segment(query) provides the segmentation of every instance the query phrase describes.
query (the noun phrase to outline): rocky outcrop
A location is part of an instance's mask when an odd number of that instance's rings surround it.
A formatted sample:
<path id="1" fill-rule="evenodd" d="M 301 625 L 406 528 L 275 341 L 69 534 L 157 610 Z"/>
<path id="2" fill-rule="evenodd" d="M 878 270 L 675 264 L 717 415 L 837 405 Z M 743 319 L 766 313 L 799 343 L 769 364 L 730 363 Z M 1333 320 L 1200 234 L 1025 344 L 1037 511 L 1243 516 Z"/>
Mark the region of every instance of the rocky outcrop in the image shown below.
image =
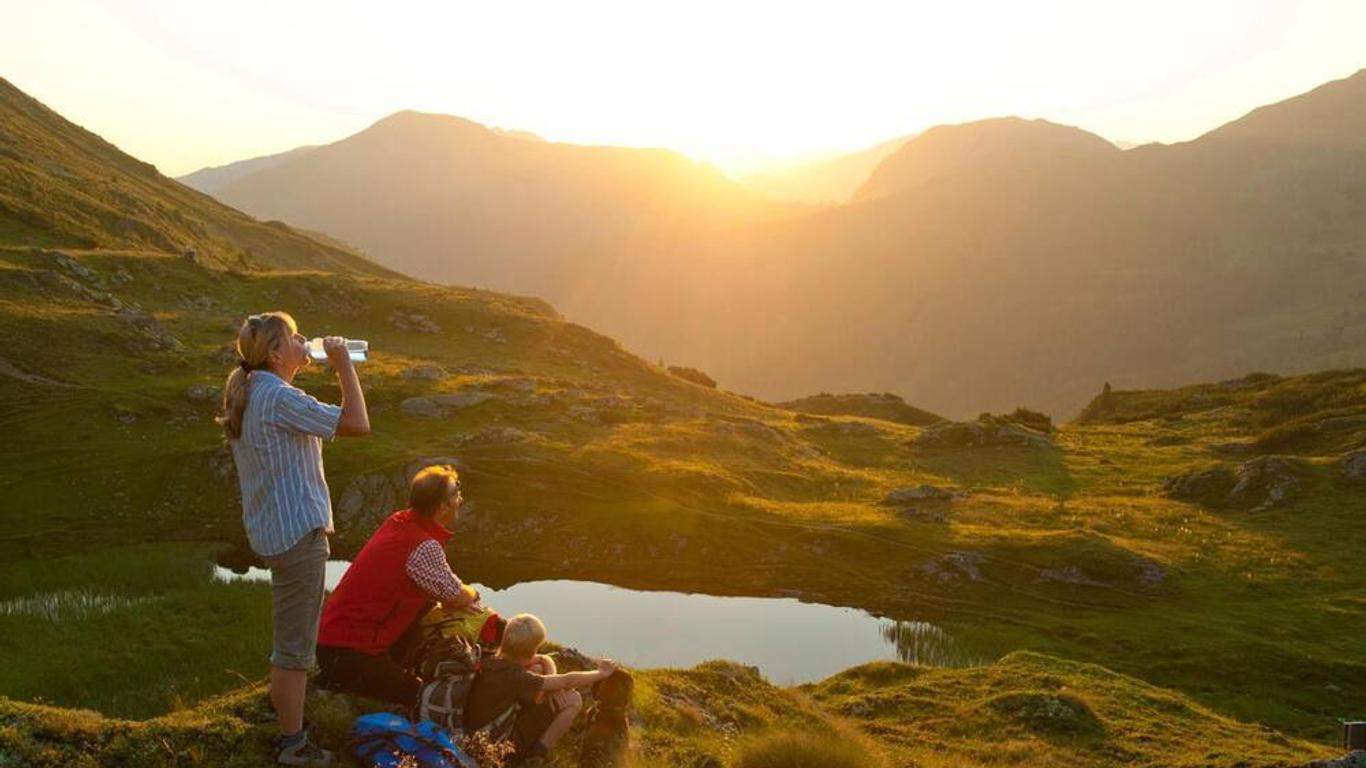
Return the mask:
<path id="1" fill-rule="evenodd" d="M 1229 494 L 1233 503 L 1259 510 L 1281 505 L 1294 496 L 1300 488 L 1305 470 L 1304 462 L 1294 459 L 1271 456 L 1257 458 L 1240 465 L 1236 473 L 1237 482 Z"/>
<path id="2" fill-rule="evenodd" d="M 1259 511 L 1282 505 L 1295 496 L 1303 485 L 1302 479 L 1307 469 L 1303 461 L 1287 457 L 1265 456 L 1242 463 L 1234 471 L 1223 465 L 1190 472 L 1170 478 L 1163 483 L 1162 492 L 1171 498 L 1198 503 L 1213 507 L 1225 507 Z"/>
<path id="3" fill-rule="evenodd" d="M 385 516 L 407 505 L 409 484 L 418 471 L 427 466 L 435 464 L 453 466 L 459 468 L 463 465 L 458 458 L 447 456 L 434 456 L 415 459 L 398 468 L 358 475 L 347 485 L 334 509 L 335 521 L 340 533 L 347 534 L 352 532 L 369 533 Z"/>
<path id="4" fill-rule="evenodd" d="M 490 393 L 474 390 L 428 396 L 422 396 L 404 399 L 399 407 L 405 414 L 421 418 L 443 418 L 453 411 L 473 407 L 494 398 Z"/>
<path id="5" fill-rule="evenodd" d="M 184 349 L 184 345 L 177 339 L 153 316 L 145 311 L 126 306 L 116 311 L 115 316 L 134 332 L 136 341 L 134 346 L 140 350 L 155 351 L 179 351 Z"/>

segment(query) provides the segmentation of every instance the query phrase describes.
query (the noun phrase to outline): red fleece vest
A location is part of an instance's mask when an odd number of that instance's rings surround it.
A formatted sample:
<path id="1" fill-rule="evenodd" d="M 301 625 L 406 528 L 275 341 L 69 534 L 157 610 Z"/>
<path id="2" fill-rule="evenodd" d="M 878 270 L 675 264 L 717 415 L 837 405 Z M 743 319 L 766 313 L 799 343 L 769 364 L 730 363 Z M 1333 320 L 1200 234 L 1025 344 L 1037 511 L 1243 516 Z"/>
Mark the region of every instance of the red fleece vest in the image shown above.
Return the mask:
<path id="1" fill-rule="evenodd" d="M 431 598 L 409 578 L 406 572 L 407 559 L 417 546 L 427 540 L 433 539 L 444 545 L 452 534 L 434 521 L 406 509 L 391 514 L 360 551 L 327 601 L 322 614 L 318 639 L 318 645 L 347 648 L 369 655 L 377 655 L 388 650 L 421 613 Z"/>

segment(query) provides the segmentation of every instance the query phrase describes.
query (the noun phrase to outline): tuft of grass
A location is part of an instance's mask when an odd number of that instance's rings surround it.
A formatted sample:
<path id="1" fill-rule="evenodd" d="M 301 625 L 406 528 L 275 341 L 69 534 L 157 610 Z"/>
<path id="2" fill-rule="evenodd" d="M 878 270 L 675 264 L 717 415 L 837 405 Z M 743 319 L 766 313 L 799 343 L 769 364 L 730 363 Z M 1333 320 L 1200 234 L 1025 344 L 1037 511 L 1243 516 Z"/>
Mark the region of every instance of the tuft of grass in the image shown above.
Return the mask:
<path id="1" fill-rule="evenodd" d="M 875 756 L 868 753 L 864 744 L 833 734 L 819 734 L 803 732 L 781 732 L 761 736 L 739 745 L 734 763 L 735 768 L 866 768 L 878 762 Z"/>

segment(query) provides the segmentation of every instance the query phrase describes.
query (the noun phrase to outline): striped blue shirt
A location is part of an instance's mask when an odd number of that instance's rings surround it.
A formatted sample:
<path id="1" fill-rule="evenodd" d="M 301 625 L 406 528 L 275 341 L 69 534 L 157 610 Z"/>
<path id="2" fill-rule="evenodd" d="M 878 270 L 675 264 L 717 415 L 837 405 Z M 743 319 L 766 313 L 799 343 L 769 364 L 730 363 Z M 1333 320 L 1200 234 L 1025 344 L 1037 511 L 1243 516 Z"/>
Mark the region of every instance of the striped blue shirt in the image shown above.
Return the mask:
<path id="1" fill-rule="evenodd" d="M 263 556 L 282 554 L 317 527 L 333 531 L 332 508 L 322 462 L 322 438 L 333 439 L 341 417 L 341 407 L 322 403 L 268 370 L 257 370 L 250 373 L 248 397 L 239 438 L 231 441 L 243 502 L 243 519 L 249 543 L 255 552 Z"/>

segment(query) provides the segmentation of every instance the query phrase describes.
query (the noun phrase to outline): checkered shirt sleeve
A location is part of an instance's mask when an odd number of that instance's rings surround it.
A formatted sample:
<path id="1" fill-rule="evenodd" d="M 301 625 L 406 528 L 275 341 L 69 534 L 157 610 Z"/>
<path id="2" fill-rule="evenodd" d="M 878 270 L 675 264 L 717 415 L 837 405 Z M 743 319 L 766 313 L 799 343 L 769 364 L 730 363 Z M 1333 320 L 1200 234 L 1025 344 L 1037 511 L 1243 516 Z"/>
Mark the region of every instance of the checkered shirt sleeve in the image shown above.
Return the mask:
<path id="1" fill-rule="evenodd" d="M 462 583 L 449 567 L 443 548 L 435 539 L 428 539 L 415 548 L 406 561 L 406 573 L 412 581 L 434 599 L 443 602 L 455 602 L 461 595 Z"/>

